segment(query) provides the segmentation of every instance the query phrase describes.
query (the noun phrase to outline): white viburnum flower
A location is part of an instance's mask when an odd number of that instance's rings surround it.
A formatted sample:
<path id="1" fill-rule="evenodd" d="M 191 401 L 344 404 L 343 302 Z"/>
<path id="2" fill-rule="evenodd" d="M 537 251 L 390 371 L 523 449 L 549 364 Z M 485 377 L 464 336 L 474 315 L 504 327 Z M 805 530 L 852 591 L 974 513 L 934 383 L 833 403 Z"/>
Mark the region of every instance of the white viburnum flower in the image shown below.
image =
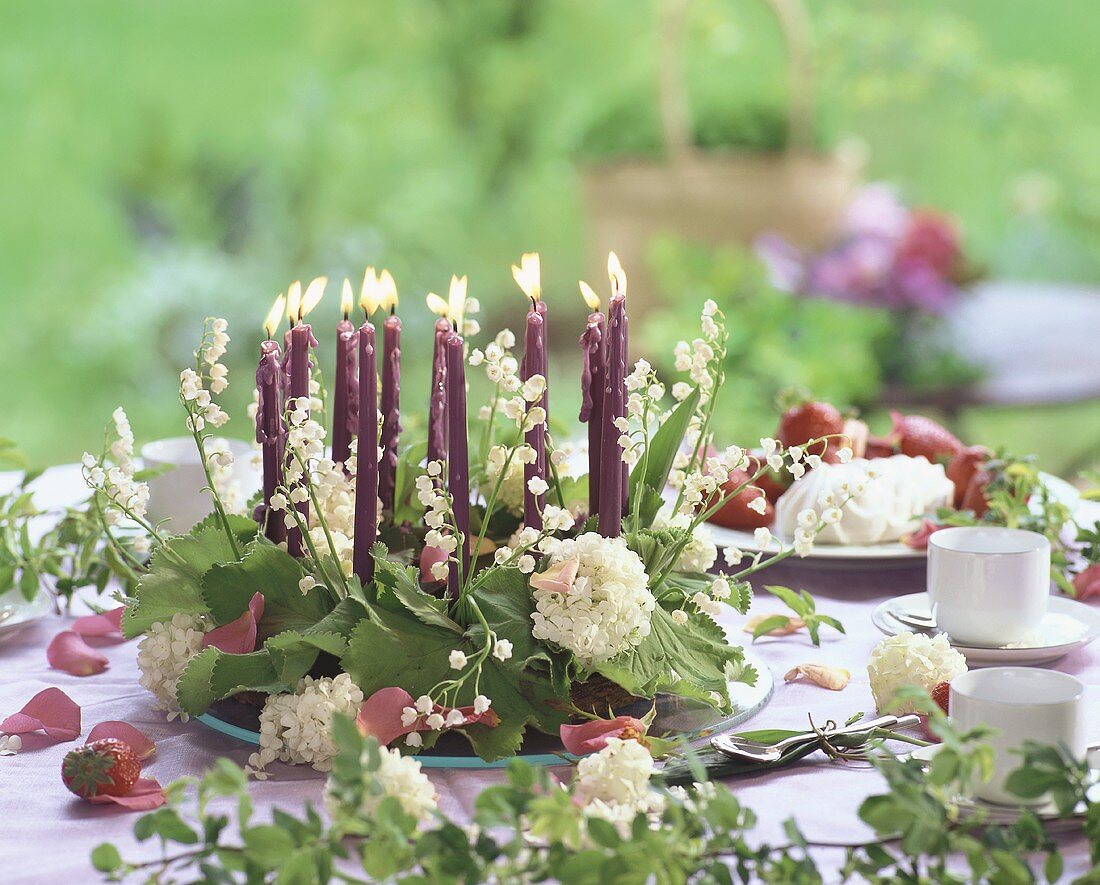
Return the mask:
<path id="1" fill-rule="evenodd" d="M 574 791 L 574 795 L 586 815 L 603 819 L 613 823 L 625 838 L 635 817 L 640 813 L 657 813 L 664 808 L 664 798 L 650 787 L 650 779 L 654 770 L 652 758 L 648 750 L 634 739 L 624 740 L 612 737 L 607 739 L 606 746 L 597 753 L 584 757 L 578 762 Z"/>
<path id="2" fill-rule="evenodd" d="M 535 588 L 532 592 L 537 609 L 532 614 L 534 637 L 572 651 L 584 666 L 611 659 L 621 652 L 640 643 L 650 633 L 650 618 L 657 602 L 648 586 L 648 577 L 639 556 L 629 549 L 622 538 L 605 538 L 595 533 L 585 533 L 576 538 L 562 541 L 548 564 L 548 568 L 574 558 L 579 562 L 569 593 Z"/>
<path id="3" fill-rule="evenodd" d="M 968 670 L 965 657 L 950 645 L 947 635 L 942 633 L 934 636 L 906 631 L 880 641 L 871 652 L 867 667 L 870 686 L 877 707 L 880 711 L 901 714 L 916 712 L 910 701 L 894 707 L 890 704 L 897 690 L 903 686 L 913 686 L 930 692 L 939 682 L 947 682 Z"/>
<path id="4" fill-rule="evenodd" d="M 422 769 L 421 763 L 411 756 L 405 756 L 398 750 L 380 746 L 377 748 L 379 764 L 372 772 L 368 765 L 369 757 L 364 750 L 362 772 L 365 788 L 362 792 L 363 797 L 358 812 L 368 818 L 375 815 L 381 802 L 388 797 L 395 798 L 405 812 L 420 821 L 428 821 L 438 808 L 438 796 L 434 786 Z M 330 815 L 335 816 L 338 812 L 338 801 L 330 781 L 324 793 L 324 804 Z M 422 738 L 414 731 L 406 737 L 406 744 L 411 747 L 422 746 Z"/>
<path id="5" fill-rule="evenodd" d="M 140 684 L 154 695 L 157 708 L 167 712 L 169 721 L 179 716 L 185 722 L 189 716 L 180 709 L 176 693 L 178 681 L 190 660 L 202 651 L 205 632 L 203 621 L 199 615 L 176 613 L 169 622 L 157 622 L 151 625 L 145 636 L 138 645 L 137 664 L 141 673 Z"/>

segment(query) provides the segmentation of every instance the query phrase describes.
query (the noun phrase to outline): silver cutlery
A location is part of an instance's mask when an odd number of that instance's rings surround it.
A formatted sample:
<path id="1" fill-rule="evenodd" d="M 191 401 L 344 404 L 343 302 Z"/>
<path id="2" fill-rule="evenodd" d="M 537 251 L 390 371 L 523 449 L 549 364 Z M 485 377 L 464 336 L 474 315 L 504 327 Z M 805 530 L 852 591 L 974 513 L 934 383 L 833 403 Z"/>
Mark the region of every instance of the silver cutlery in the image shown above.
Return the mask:
<path id="1" fill-rule="evenodd" d="M 914 726 L 920 722 L 920 717 L 915 715 L 899 717 L 891 715 L 818 733 L 813 731 L 791 736 L 773 744 L 761 743 L 729 734 L 716 735 L 709 741 L 716 750 L 732 757 L 763 763 L 778 761 L 787 750 L 802 744 L 819 740 L 823 735 L 827 738 L 870 731 L 874 729 L 903 728 Z"/>

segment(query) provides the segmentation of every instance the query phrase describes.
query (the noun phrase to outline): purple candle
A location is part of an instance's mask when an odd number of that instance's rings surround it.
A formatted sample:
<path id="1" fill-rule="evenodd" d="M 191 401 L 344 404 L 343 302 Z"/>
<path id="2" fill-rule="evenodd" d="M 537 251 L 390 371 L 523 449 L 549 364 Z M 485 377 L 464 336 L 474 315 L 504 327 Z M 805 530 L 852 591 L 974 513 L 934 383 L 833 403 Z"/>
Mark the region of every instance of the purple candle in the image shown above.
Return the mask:
<path id="1" fill-rule="evenodd" d="M 520 368 L 521 380 L 526 381 L 537 374 L 547 380 L 546 307 L 541 298 L 541 284 L 540 261 L 537 253 L 527 253 L 521 256 L 520 264 L 512 266 L 513 278 L 531 303 L 526 318 L 524 356 Z M 541 530 L 543 524 L 542 513 L 545 506 L 545 494 L 535 495 L 529 488 L 530 479 L 536 478 L 545 482 L 547 476 L 546 427 L 545 423 L 526 431 L 525 440 L 535 451 L 534 463 L 524 463 L 524 525 Z M 535 405 L 546 409 L 547 398 L 545 390 Z"/>
<path id="2" fill-rule="evenodd" d="M 273 340 L 284 308 L 285 298 L 280 294 L 263 325 L 269 339 L 261 343 L 260 358 L 256 374 L 258 401 L 256 417 L 256 441 L 261 447 L 263 471 L 263 502 L 256 510 L 255 517 L 264 529 L 265 536 L 275 544 L 286 540 L 285 523 L 280 515 L 272 515 L 270 508 L 270 500 L 277 486 L 283 482 L 282 463 L 285 429 L 282 419 L 282 380 L 281 353 L 278 343 Z"/>
<path id="3" fill-rule="evenodd" d="M 427 300 L 429 308 L 439 316 L 435 325 L 435 331 L 427 435 L 427 461 L 445 461 L 447 456 L 446 427 L 446 382 L 445 341 L 451 330 L 451 326 L 446 317 L 447 303 L 435 293 L 429 293 Z"/>
<path id="4" fill-rule="evenodd" d="M 343 317 L 337 324 L 336 351 L 336 363 L 334 379 L 333 407 L 332 458 L 337 463 L 346 463 L 350 453 L 350 440 L 355 428 L 355 416 L 352 411 L 353 387 L 357 387 L 355 372 L 356 331 L 350 320 L 350 315 L 353 305 L 353 294 L 350 282 L 345 278 L 342 291 L 341 306 Z"/>
<path id="5" fill-rule="evenodd" d="M 382 421 L 381 436 L 382 458 L 379 470 L 379 489 L 383 509 L 393 512 L 398 458 L 398 446 L 401 429 L 400 422 L 400 349 L 402 325 L 396 311 L 398 301 L 395 283 L 388 270 L 383 270 L 380 280 L 383 298 L 382 307 L 390 312 L 383 324 L 383 350 L 381 403 Z"/>
<path id="6" fill-rule="evenodd" d="M 290 343 L 290 397 L 295 403 L 302 398 L 309 399 L 311 358 L 310 349 L 318 344 L 312 334 L 311 326 L 303 321 L 320 299 L 328 278 L 321 277 L 312 280 L 303 294 L 300 282 L 293 283 L 288 291 L 288 314 L 291 318 L 292 327 L 289 333 Z M 303 552 L 303 542 L 301 530 L 297 526 L 288 530 L 288 551 L 294 556 L 301 556 Z M 295 506 L 303 522 L 309 523 L 309 501 L 302 501 Z"/>
<path id="7" fill-rule="evenodd" d="M 589 473 L 589 516 L 599 512 L 599 502 L 602 450 L 604 379 L 606 364 L 606 326 L 604 314 L 600 312 L 599 297 L 583 280 L 580 284 L 582 296 L 592 312 L 588 318 L 585 330 L 580 339 L 583 353 L 582 378 L 582 402 L 579 419 L 587 424 Z"/>
<path id="8" fill-rule="evenodd" d="M 377 538 L 378 508 L 378 423 L 375 330 L 368 318 L 360 327 L 358 335 L 359 381 L 360 398 L 358 420 L 354 522 L 353 570 L 363 585 L 373 581 L 375 565 L 371 550 Z M 368 316 L 372 311 L 364 304 Z"/>
<path id="9" fill-rule="evenodd" d="M 627 491 L 623 450 L 618 441 L 621 432 L 615 425 L 615 419 L 626 416 L 626 399 L 625 384 L 627 353 L 627 338 L 625 302 L 626 278 L 615 254 L 609 255 L 609 273 L 613 286 L 613 294 L 609 302 L 607 326 L 607 364 L 604 386 L 602 425 L 601 454 L 607 460 L 609 469 L 601 471 L 598 531 L 604 537 L 618 537 L 621 533 L 622 516 L 625 508 L 624 497 Z"/>
<path id="10" fill-rule="evenodd" d="M 449 573 L 448 591 L 452 600 L 458 598 L 460 588 L 470 570 L 470 497 L 468 452 L 464 341 L 458 331 L 451 331 L 445 340 L 445 347 L 449 452 L 447 463 L 448 490 L 451 496 L 456 528 L 458 532 L 458 558 L 461 566 L 458 570 L 452 562 Z"/>

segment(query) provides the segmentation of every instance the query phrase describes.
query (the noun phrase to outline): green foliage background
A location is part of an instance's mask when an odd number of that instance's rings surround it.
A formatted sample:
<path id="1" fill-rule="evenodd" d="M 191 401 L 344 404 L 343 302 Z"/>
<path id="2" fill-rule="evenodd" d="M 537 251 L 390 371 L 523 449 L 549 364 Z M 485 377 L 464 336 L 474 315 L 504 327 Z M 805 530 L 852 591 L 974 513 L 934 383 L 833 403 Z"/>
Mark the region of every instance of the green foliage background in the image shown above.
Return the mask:
<path id="1" fill-rule="evenodd" d="M 567 415 L 578 367 L 573 345 L 584 312 L 574 284 L 589 266 L 577 165 L 591 159 L 657 151 L 652 2 L 559 0 L 331 0 L 227 0 L 217 3 L 151 3 L 146 0 L 8 0 L 1 39 L 0 117 L 8 123 L 0 148 L 4 203 L 0 216 L 0 306 L 5 317 L 9 396 L 0 435 L 15 437 L 36 465 L 74 458 L 95 443 L 112 407 L 126 403 L 140 439 L 181 430 L 174 380 L 207 313 L 226 315 L 236 340 L 231 397 L 242 416 L 259 322 L 272 298 L 292 278 L 320 273 L 357 276 L 368 261 L 391 267 L 405 300 L 407 405 L 424 389 L 429 318 L 421 307 L 424 291 L 444 288 L 450 272 L 468 272 L 488 329 L 520 322 L 521 303 L 507 268 L 522 250 L 541 250 L 553 320 L 558 415 Z M 1100 11 L 1078 1 L 969 0 L 965 4 L 811 0 L 819 46 L 819 138 L 823 145 L 855 132 L 870 146 L 870 177 L 896 180 L 910 197 L 957 213 L 975 257 L 1005 275 L 1097 281 L 1097 190 L 1089 160 L 1096 156 L 1100 84 L 1092 74 L 1093 33 Z M 699 143 L 769 148 L 782 142 L 783 61 L 775 24 L 760 0 L 697 0 L 691 14 L 688 77 Z M 1068 437 L 1066 432 L 1035 434 L 1027 415 L 973 415 L 974 433 L 1000 432 L 1013 449 Z M 727 430 L 749 438 L 769 430 L 764 388 L 748 386 L 749 406 Z M 788 373 L 827 392 L 836 355 L 815 352 Z M 1054 415 L 1074 438 L 1100 434 L 1100 413 L 1094 408 Z M 767 350 L 772 311 L 746 309 Z M 332 293 L 316 317 L 323 341 L 337 310 Z M 846 368 L 859 394 L 858 362 Z"/>

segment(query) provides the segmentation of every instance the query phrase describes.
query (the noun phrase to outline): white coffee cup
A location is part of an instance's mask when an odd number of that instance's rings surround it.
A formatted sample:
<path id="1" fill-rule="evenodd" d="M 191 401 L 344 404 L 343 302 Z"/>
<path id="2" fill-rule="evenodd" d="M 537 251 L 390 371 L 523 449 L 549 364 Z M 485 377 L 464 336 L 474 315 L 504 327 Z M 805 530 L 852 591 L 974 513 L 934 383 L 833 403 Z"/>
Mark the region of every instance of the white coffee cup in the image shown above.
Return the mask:
<path id="1" fill-rule="evenodd" d="M 207 481 L 194 440 L 189 435 L 153 441 L 142 446 L 141 455 L 144 467 L 165 470 L 149 478 L 150 497 L 147 510 L 149 518 L 154 524 L 164 522 L 165 530 L 172 535 L 185 533 L 213 511 L 213 499 L 206 489 Z M 251 448 L 248 442 L 231 438 L 227 443 L 235 459 L 230 484 L 237 484 L 234 491 L 242 506 L 259 486 L 259 475 L 251 465 Z"/>
<path id="2" fill-rule="evenodd" d="M 1087 751 L 1082 698 L 1085 686 L 1074 676 L 1040 668 L 1000 667 L 966 672 L 951 680 L 949 702 L 950 720 L 957 729 L 966 730 L 983 724 L 997 730 L 989 741 L 994 750 L 993 773 L 989 781 L 976 781 L 972 786 L 975 797 L 988 801 L 1005 804 L 1041 804 L 1048 798 L 1044 796 L 1026 800 L 1004 789 L 1007 776 L 1023 766 L 1021 751 L 1026 741 L 1065 747 L 1074 758 L 1084 759 Z"/>
<path id="3" fill-rule="evenodd" d="M 1046 537 L 1036 532 L 998 527 L 952 527 L 934 532 L 929 539 L 927 577 L 927 589 L 931 614 L 939 630 L 946 632 L 954 643 L 997 646 L 1019 641 L 1039 626 L 1046 613 L 1050 594 L 1050 543 Z"/>

